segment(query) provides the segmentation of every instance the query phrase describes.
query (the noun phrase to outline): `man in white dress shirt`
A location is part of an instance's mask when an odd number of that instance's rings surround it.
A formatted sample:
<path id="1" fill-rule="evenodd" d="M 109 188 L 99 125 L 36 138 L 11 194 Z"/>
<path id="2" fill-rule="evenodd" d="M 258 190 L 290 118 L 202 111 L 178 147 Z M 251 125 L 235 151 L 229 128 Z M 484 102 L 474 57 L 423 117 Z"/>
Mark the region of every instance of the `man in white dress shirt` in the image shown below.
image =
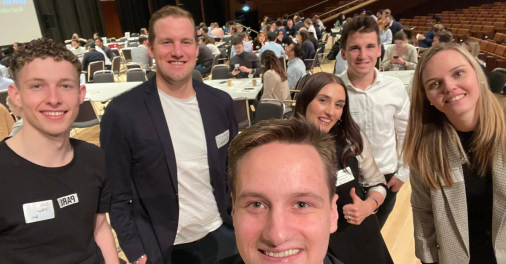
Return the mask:
<path id="1" fill-rule="evenodd" d="M 374 67 L 378 58 L 381 54 L 381 47 L 379 41 L 379 28 L 375 20 L 368 16 L 358 16 L 348 23 L 344 30 L 341 38 L 342 48 L 342 58 L 348 62 L 348 69 L 340 75 L 346 86 L 349 96 L 350 109 L 354 119 L 362 131 L 370 141 L 373 154 L 380 171 L 384 174 L 387 181 L 388 191 L 386 199 L 377 214 L 380 226 L 383 226 L 394 207 L 397 193 L 409 176 L 408 168 L 403 168 L 401 150 L 407 126 L 410 104 L 409 99 L 403 84 L 398 78 L 382 75 Z"/>

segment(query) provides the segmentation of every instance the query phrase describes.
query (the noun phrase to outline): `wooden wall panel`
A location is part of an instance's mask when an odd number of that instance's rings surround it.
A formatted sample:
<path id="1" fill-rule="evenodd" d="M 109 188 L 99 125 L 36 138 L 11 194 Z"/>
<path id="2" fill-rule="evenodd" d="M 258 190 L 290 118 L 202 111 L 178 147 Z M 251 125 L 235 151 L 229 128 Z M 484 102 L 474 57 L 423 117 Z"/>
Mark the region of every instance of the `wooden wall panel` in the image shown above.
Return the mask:
<path id="1" fill-rule="evenodd" d="M 122 31 L 119 17 L 115 1 L 100 1 L 102 12 L 103 18 L 105 25 L 107 33 L 107 37 L 110 38 L 114 37 L 117 38 L 123 36 L 124 34 Z"/>

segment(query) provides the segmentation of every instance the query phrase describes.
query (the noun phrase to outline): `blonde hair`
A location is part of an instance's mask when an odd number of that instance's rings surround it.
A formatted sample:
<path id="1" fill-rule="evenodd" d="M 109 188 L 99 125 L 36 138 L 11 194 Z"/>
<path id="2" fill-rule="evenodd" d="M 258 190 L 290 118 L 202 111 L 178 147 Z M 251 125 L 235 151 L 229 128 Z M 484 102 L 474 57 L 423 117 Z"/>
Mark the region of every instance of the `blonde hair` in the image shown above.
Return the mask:
<path id="1" fill-rule="evenodd" d="M 464 43 L 468 48 L 468 50 L 471 54 L 473 57 L 477 58 L 479 54 L 480 50 L 480 45 L 477 41 L 472 39 L 469 39 L 464 42 Z"/>
<path id="2" fill-rule="evenodd" d="M 459 44 L 437 44 L 424 53 L 416 68 L 413 83 L 413 91 L 411 97 L 411 105 L 407 130 L 403 147 L 404 163 L 412 169 L 416 171 L 423 182 L 434 190 L 439 186 L 436 174 L 440 176 L 441 180 L 447 187 L 451 187 L 454 183 L 447 155 L 457 147 L 462 156 L 466 156 L 464 152 L 457 133 L 455 129 L 444 114 L 431 105 L 427 99 L 422 81 L 423 70 L 435 54 L 445 50 L 455 50 L 465 57 L 474 69 L 480 89 L 480 95 L 476 105 L 479 117 L 471 145 L 471 151 L 477 173 L 482 176 L 491 171 L 492 164 L 499 148 L 506 149 L 506 133 L 505 110 L 503 105 L 489 89 L 487 80 L 477 61 Z"/>
<path id="3" fill-rule="evenodd" d="M 304 24 L 307 25 L 311 26 L 313 23 L 311 19 L 307 18 L 306 20 L 305 18 Z"/>

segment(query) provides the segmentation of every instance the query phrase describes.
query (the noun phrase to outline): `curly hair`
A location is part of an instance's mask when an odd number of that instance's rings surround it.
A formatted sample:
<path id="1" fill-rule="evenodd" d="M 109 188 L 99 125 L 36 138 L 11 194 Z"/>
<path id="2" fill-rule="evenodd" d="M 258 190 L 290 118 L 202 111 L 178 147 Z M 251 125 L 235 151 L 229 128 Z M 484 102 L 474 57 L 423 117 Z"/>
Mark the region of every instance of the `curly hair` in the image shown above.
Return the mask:
<path id="1" fill-rule="evenodd" d="M 21 70 L 26 64 L 32 62 L 35 58 L 40 58 L 44 59 L 48 57 L 52 57 L 57 62 L 65 60 L 71 63 L 74 67 L 78 75 L 78 77 L 82 70 L 82 64 L 75 55 L 62 44 L 54 42 L 52 39 L 35 39 L 27 43 L 22 44 L 9 60 L 9 69 L 14 82 L 17 84 L 18 75 Z"/>

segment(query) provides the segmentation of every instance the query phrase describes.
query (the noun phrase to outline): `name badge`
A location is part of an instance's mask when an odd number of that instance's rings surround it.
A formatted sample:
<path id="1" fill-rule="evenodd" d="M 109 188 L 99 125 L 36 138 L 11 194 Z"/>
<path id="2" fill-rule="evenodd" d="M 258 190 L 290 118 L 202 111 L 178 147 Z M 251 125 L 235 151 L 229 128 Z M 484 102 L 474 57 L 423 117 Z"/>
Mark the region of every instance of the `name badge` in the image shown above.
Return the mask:
<path id="1" fill-rule="evenodd" d="M 78 203 L 78 198 L 77 194 L 71 194 L 57 199 L 58 203 L 61 209 L 65 207 L 73 204 Z"/>
<path id="2" fill-rule="evenodd" d="M 353 180 L 354 180 L 354 177 L 352 173 L 351 174 L 351 170 L 348 166 L 346 169 L 340 170 L 337 172 L 337 176 L 336 187 L 344 184 Z"/>
<path id="3" fill-rule="evenodd" d="M 55 218 L 55 216 L 53 204 L 52 200 L 45 200 L 47 201 L 42 201 L 38 202 L 23 204 L 23 209 L 26 223 L 32 223 L 51 219 Z"/>
<path id="4" fill-rule="evenodd" d="M 216 141 L 217 147 L 218 149 L 222 147 L 228 143 L 229 139 L 229 130 L 226 130 L 226 131 L 216 136 Z"/>

